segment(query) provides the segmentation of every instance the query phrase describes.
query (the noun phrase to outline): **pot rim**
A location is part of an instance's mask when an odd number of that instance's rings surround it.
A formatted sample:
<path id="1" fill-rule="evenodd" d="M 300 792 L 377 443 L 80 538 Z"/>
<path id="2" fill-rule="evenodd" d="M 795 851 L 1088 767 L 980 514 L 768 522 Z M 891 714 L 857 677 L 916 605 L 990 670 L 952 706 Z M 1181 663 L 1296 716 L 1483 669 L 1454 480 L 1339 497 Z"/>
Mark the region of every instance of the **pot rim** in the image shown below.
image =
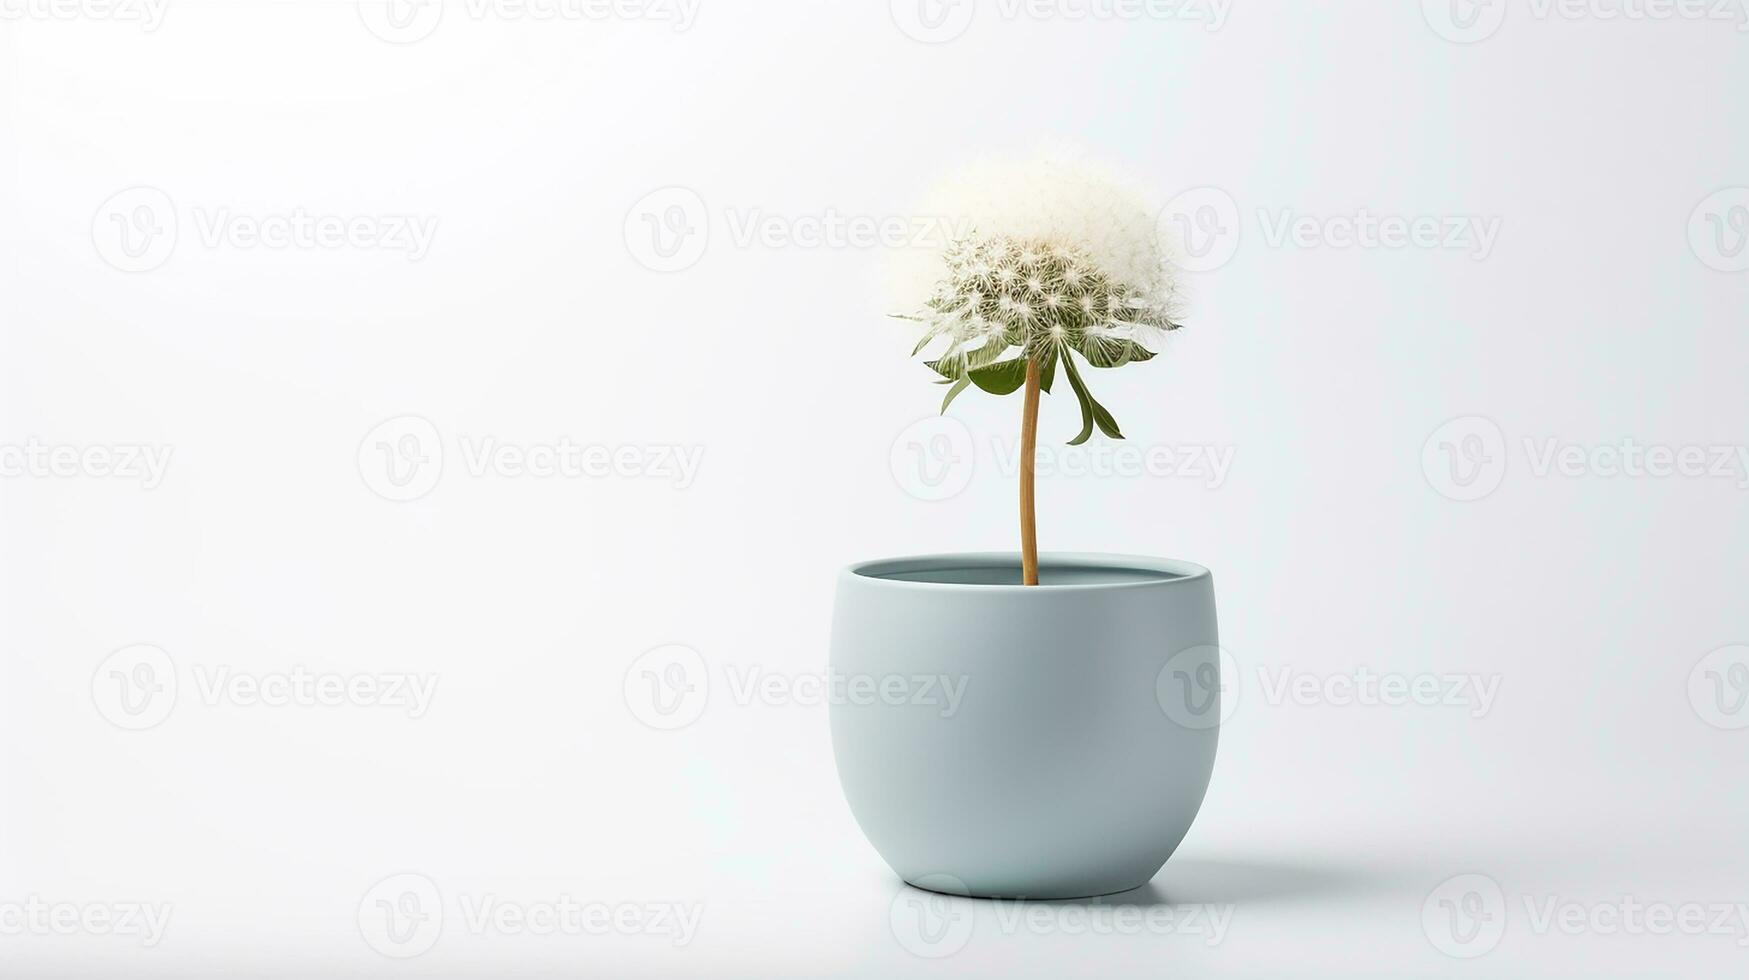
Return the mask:
<path id="1" fill-rule="evenodd" d="M 921 581 L 887 577 L 876 570 L 892 574 L 947 567 L 985 566 L 1018 567 L 1021 559 L 1018 552 L 959 552 L 913 555 L 860 561 L 844 567 L 840 577 L 866 587 L 903 590 L 1057 594 L 1065 592 L 1111 591 L 1173 587 L 1211 579 L 1213 574 L 1203 565 L 1181 560 L 1138 555 L 1083 552 L 1040 552 L 1040 567 L 1112 569 L 1117 571 L 1162 573 L 1170 577 L 1138 579 L 1134 581 L 1028 585 Z"/>

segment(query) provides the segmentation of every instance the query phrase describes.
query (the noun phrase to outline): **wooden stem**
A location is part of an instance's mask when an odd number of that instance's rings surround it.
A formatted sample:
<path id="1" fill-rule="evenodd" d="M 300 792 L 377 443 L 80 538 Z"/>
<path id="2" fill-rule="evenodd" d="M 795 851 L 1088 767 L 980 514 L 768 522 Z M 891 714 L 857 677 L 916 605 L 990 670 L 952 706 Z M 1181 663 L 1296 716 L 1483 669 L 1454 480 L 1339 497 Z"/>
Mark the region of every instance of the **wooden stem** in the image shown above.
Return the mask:
<path id="1" fill-rule="evenodd" d="M 1023 583 L 1030 586 L 1039 585 L 1034 483 L 1038 412 L 1040 400 L 1040 366 L 1036 356 L 1027 360 L 1024 395 L 1023 420 L 1020 453 L 1020 518 Z"/>

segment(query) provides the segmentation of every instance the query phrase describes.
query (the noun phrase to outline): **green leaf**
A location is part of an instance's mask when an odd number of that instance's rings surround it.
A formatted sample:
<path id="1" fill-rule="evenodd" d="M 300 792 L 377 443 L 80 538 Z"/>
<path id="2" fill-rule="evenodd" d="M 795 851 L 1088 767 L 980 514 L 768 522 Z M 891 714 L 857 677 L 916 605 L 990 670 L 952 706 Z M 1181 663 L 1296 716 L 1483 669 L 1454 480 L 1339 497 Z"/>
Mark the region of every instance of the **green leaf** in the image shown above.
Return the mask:
<path id="1" fill-rule="evenodd" d="M 997 395 L 1007 395 L 1021 387 L 1025 380 L 1027 365 L 1027 358 L 1014 358 L 969 371 L 968 376 L 973 383 L 986 392 Z"/>
<path id="2" fill-rule="evenodd" d="M 952 401 L 971 384 L 969 378 L 961 377 L 955 381 L 944 398 L 941 407 L 941 413 L 945 414 Z"/>
<path id="3" fill-rule="evenodd" d="M 1116 422 L 1109 412 L 1092 397 L 1071 356 L 1066 351 L 1062 358 L 1067 375 L 1081 407 L 1083 426 L 1079 434 L 1067 444 L 1080 445 L 1089 439 L 1095 426 L 1107 436 L 1116 439 L 1123 438 Z"/>
<path id="4" fill-rule="evenodd" d="M 1120 440 L 1124 438 L 1113 416 L 1101 405 L 1096 401 L 1092 401 L 1095 422 L 1103 433 L 1110 438 Z"/>
<path id="5" fill-rule="evenodd" d="M 1140 362 L 1150 360 L 1156 355 L 1135 342 L 1126 340 L 1114 342 L 1088 338 L 1080 348 L 1090 365 L 1097 368 L 1108 368 L 1119 367 L 1132 362 Z"/>
<path id="6" fill-rule="evenodd" d="M 1067 443 L 1072 446 L 1084 444 L 1090 437 L 1094 428 L 1091 397 L 1071 357 L 1066 351 L 1062 358 L 1067 376 L 1081 408 L 1083 425 L 1079 434 Z"/>

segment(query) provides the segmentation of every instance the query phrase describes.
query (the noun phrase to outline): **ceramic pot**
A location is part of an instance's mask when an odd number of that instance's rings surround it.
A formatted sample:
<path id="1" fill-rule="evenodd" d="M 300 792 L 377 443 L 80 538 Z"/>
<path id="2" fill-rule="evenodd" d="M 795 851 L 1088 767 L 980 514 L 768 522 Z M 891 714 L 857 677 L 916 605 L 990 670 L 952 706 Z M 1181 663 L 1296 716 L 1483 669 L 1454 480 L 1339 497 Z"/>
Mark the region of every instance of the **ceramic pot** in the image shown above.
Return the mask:
<path id="1" fill-rule="evenodd" d="M 964 554 L 891 559 L 851 565 L 839 575 L 831 637 L 832 735 L 839 777 L 851 810 L 872 845 L 901 878 L 919 887 L 976 896 L 1049 899 L 1111 894 L 1144 886 L 1162 866 L 1192 826 L 1210 779 L 1217 746 L 1221 680 L 1212 577 L 1207 568 L 1176 560 L 1062 553 L 1041 556 L 1040 586 L 1021 586 L 1019 557 L 1012 554 Z"/>

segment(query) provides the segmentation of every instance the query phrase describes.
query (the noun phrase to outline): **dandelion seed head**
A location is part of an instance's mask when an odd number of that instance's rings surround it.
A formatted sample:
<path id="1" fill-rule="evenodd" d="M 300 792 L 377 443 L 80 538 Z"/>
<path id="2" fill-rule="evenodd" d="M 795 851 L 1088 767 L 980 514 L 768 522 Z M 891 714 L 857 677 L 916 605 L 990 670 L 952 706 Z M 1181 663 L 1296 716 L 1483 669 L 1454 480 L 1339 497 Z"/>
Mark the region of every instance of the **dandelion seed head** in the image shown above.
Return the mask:
<path id="1" fill-rule="evenodd" d="M 942 184 L 924 213 L 943 216 L 955 235 L 935 249 L 909 248 L 895 256 L 900 310 L 916 310 L 918 296 L 930 297 L 918 319 L 925 320 L 931 335 L 946 334 L 954 350 L 977 343 L 1009 342 L 1031 351 L 1045 338 L 1056 340 L 1082 332 L 1129 336 L 1173 328 L 1178 289 L 1153 209 L 1139 195 L 1097 169 L 1056 158 L 973 167 Z"/>

